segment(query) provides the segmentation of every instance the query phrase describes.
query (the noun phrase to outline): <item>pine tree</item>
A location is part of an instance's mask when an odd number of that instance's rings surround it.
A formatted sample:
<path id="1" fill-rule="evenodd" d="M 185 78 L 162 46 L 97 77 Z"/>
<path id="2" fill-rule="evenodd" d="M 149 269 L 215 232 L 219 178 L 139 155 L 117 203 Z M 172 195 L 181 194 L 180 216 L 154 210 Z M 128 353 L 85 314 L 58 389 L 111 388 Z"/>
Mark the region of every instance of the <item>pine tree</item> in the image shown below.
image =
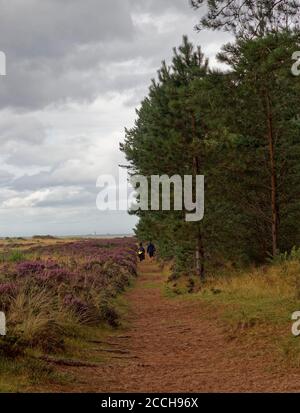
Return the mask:
<path id="1" fill-rule="evenodd" d="M 236 134 L 236 144 L 239 148 L 239 152 L 231 164 L 231 170 L 244 181 L 234 187 L 239 187 L 239 198 L 255 221 L 256 232 L 265 244 L 264 249 L 274 257 L 280 248 L 291 247 L 292 242 L 299 242 L 299 230 L 294 231 L 288 236 L 287 224 L 291 213 L 296 217 L 297 194 L 300 188 L 299 149 L 300 151 L 299 124 L 298 118 L 300 108 L 299 79 L 291 75 L 291 55 L 297 47 L 299 39 L 297 34 L 283 33 L 268 36 L 264 38 L 250 41 L 239 40 L 235 45 L 227 45 L 219 56 L 220 60 L 231 65 L 233 71 L 230 80 L 232 85 L 231 102 L 230 106 L 233 110 L 228 120 L 231 131 Z M 269 242 L 271 238 L 271 248 Z"/>
<path id="2" fill-rule="evenodd" d="M 211 71 L 200 49 L 195 50 L 185 37 L 181 48 L 174 50 L 174 57 L 170 68 L 164 63 L 159 72 L 157 81 L 153 81 L 147 98 L 143 101 L 134 127 L 126 131 L 125 142 L 121 147 L 129 162 L 131 172 L 149 177 L 153 175 L 205 175 L 205 217 L 202 223 L 186 223 L 184 217 L 186 211 L 136 211 L 140 219 L 137 228 L 137 235 L 142 239 L 152 239 L 156 241 L 162 256 L 175 259 L 175 269 L 176 273 L 189 272 L 193 267 L 200 278 L 204 278 L 204 259 L 206 266 L 226 261 L 255 263 L 264 262 L 269 257 L 300 244 L 300 228 L 294 224 L 300 220 L 299 198 L 300 192 L 300 79 L 291 74 L 291 57 L 299 43 L 299 34 L 288 31 L 250 40 L 237 39 L 236 43 L 225 46 L 219 56 L 220 61 L 229 64 L 230 71 Z"/>
<path id="3" fill-rule="evenodd" d="M 138 117 L 134 128 L 126 131 L 125 143 L 121 145 L 121 150 L 125 152 L 127 159 L 130 163 L 132 172 L 146 176 L 155 175 L 180 175 L 183 179 L 184 175 L 199 175 L 203 169 L 204 160 L 202 155 L 203 143 L 203 134 L 200 120 L 193 105 L 193 95 L 194 91 L 191 86 L 195 79 L 202 79 L 207 75 L 208 64 L 199 48 L 195 50 L 192 44 L 184 37 L 183 43 L 178 49 L 174 49 L 174 55 L 171 68 L 164 63 L 158 74 L 158 81 L 153 81 L 149 95 L 143 102 L 141 108 L 137 113 Z M 163 212 L 149 212 L 137 211 L 140 218 L 138 229 L 141 234 L 149 233 L 152 228 L 155 235 L 158 227 L 162 245 L 166 239 L 173 250 L 196 251 L 194 260 L 197 273 L 200 278 L 204 279 L 204 249 L 201 223 L 186 223 L 184 219 L 185 211 Z M 191 261 L 191 255 L 186 253 L 186 262 Z M 178 265 L 182 266 L 182 261 L 178 261 Z M 183 239 L 187 239 L 186 246 Z"/>

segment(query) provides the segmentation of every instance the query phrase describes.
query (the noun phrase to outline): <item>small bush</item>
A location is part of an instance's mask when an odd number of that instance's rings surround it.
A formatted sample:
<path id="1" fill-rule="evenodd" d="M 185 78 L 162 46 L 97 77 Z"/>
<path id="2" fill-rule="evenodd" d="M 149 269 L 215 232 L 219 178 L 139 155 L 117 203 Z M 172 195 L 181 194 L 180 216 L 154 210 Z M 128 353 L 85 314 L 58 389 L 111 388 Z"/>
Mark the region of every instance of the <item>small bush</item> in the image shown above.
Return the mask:
<path id="1" fill-rule="evenodd" d="M 282 264 L 286 262 L 295 261 L 300 261 L 300 248 L 297 248 L 295 245 L 290 252 L 278 253 L 276 256 L 269 259 L 269 262 L 274 265 Z"/>
<path id="2" fill-rule="evenodd" d="M 106 322 L 112 327 L 118 327 L 119 325 L 119 315 L 112 303 L 108 300 L 104 299 L 100 304 L 100 312 L 102 320 Z"/>
<path id="3" fill-rule="evenodd" d="M 11 252 L 8 257 L 8 261 L 14 263 L 18 263 L 24 261 L 26 259 L 25 254 L 18 250 L 15 250 Z"/>

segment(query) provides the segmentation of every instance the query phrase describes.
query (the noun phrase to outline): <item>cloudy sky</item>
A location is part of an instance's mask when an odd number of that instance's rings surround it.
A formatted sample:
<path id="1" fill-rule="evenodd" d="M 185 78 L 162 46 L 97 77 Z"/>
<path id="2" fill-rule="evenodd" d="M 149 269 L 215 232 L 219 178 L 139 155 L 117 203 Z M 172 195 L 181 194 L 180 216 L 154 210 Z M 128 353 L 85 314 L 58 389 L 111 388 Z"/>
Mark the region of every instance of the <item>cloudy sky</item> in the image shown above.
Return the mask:
<path id="1" fill-rule="evenodd" d="M 66 235 L 95 233 L 102 234 L 130 233 L 135 224 L 135 218 L 128 216 L 126 212 L 99 212 L 96 207 L 96 198 L 99 191 L 96 187 L 97 177 L 102 174 L 112 174 L 117 177 L 119 164 L 124 164 L 125 160 L 117 148 L 124 135 L 124 127 L 132 127 L 135 117 L 135 109 L 146 94 L 150 83 L 163 59 L 170 60 L 173 46 L 179 46 L 183 34 L 187 34 L 196 43 L 200 44 L 213 65 L 215 54 L 227 39 L 224 34 L 207 32 L 197 33 L 192 29 L 200 15 L 189 8 L 189 0 L 0 0 L 0 48 L 7 56 L 7 76 L 0 76 L 0 140 L 1 144 L 0 189 L 0 236 L 44 234 Z"/>

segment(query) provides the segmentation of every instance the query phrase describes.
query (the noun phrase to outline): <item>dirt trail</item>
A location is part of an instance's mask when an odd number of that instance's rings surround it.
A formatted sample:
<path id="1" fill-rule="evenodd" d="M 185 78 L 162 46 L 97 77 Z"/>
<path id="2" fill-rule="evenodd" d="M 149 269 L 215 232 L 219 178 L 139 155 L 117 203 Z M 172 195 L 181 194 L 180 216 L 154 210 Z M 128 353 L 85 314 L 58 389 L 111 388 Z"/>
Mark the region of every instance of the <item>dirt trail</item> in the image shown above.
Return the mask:
<path id="1" fill-rule="evenodd" d="M 72 372 L 79 380 L 70 388 L 55 389 L 61 391 L 92 392 L 242 392 L 271 391 L 300 391 L 299 375 L 294 374 L 272 372 L 272 359 L 268 360 L 268 352 L 265 352 L 264 343 L 258 344 L 255 349 L 249 344 L 239 345 L 235 340 L 230 342 L 224 333 L 222 324 L 213 317 L 202 316 L 204 312 L 213 311 L 209 307 L 196 300 L 171 299 L 164 296 L 163 291 L 164 279 L 155 263 L 147 262 L 140 267 L 140 274 L 136 287 L 126 294 L 131 306 L 128 331 L 123 335 L 110 337 L 112 355 L 107 364 L 96 368 L 73 368 Z"/>

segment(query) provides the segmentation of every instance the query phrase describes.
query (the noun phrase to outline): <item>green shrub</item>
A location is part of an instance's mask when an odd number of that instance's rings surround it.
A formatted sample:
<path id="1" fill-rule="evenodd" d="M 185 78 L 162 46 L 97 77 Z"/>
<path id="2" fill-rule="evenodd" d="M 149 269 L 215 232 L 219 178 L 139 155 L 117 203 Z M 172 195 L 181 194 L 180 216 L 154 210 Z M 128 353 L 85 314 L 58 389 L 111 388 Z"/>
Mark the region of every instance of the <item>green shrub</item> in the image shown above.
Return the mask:
<path id="1" fill-rule="evenodd" d="M 9 255 L 7 260 L 10 262 L 15 263 L 17 263 L 25 260 L 26 258 L 25 254 L 22 252 L 18 250 L 13 250 L 15 251 L 11 251 Z"/>
<path id="2" fill-rule="evenodd" d="M 270 263 L 275 265 L 280 264 L 287 262 L 294 261 L 300 261 L 300 248 L 297 248 L 295 245 L 290 252 L 287 252 L 279 253 L 274 257 L 270 258 L 269 261 Z"/>

